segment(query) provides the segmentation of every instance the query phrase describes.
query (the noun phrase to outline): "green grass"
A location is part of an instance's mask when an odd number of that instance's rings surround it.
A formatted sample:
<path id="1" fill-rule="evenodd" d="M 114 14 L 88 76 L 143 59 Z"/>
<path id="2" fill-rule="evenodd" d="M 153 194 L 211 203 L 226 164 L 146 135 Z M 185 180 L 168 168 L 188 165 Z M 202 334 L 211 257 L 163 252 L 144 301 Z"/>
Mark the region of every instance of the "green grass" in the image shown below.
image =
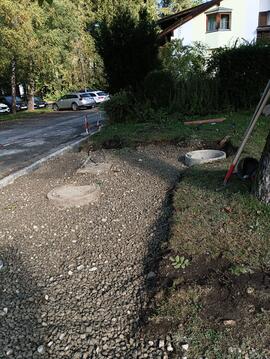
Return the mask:
<path id="1" fill-rule="evenodd" d="M 234 177 L 226 188 L 222 185 L 223 179 L 232 159 L 219 163 L 195 167 L 185 171 L 175 193 L 173 203 L 174 210 L 168 247 L 170 253 L 163 258 L 160 268 L 167 268 L 164 274 L 161 270 L 161 276 L 176 273 L 169 257 L 182 256 L 190 261 L 188 266 L 177 270 L 178 275 L 173 282 L 173 286 L 165 291 L 166 295 L 156 300 L 156 308 L 151 321 L 158 324 L 170 320 L 179 322 L 172 333 L 177 358 L 184 356 L 194 359 L 205 357 L 209 359 L 238 359 L 242 358 L 259 359 L 270 358 L 269 344 L 270 322 L 270 295 L 267 273 L 270 273 L 270 207 L 262 204 L 255 199 L 250 192 L 250 183 L 241 182 L 238 178 Z M 175 117 L 166 123 L 145 123 L 107 124 L 100 133 L 92 137 L 92 141 L 98 146 L 116 137 L 127 146 L 134 146 L 141 144 L 177 141 L 187 146 L 202 142 L 216 142 L 229 135 L 233 146 L 239 146 L 253 114 L 246 112 L 239 112 L 205 117 L 210 118 L 226 117 L 226 121 L 215 125 L 185 126 L 182 119 Z M 260 158 L 270 127 L 269 118 L 261 117 L 248 142 L 243 155 Z M 180 347 L 183 342 L 189 342 L 189 353 L 184 353 Z M 224 326 L 224 319 L 235 320 L 236 325 L 231 327 Z M 210 273 L 202 274 L 209 264 L 211 268 Z M 262 279 L 265 274 L 267 279 L 266 285 Z M 250 289 L 252 294 L 246 292 Z"/>
<path id="2" fill-rule="evenodd" d="M 268 344 L 268 338 L 270 330 L 270 314 L 268 310 L 270 301 L 270 292 L 258 277 L 263 273 L 270 273 L 270 230 L 269 225 L 270 207 L 260 203 L 250 194 L 249 186 L 235 177 L 227 188 L 222 187 L 222 180 L 228 165 L 228 161 L 224 164 L 199 166 L 188 170 L 179 184 L 173 200 L 174 211 L 169 244 L 170 252 L 190 259 L 190 266 L 184 271 L 179 269 L 179 277 L 175 280 L 176 288 L 172 287 L 167 297 L 157 305 L 155 316 L 159 321 L 163 318 L 177 317 L 181 324 L 173 335 L 181 341 L 186 340 L 190 343 L 188 356 L 196 359 L 204 355 L 209 359 L 224 358 L 244 358 L 243 354 L 248 354 L 250 358 L 268 358 L 270 354 Z M 217 263 L 221 260 L 228 264 L 224 268 L 214 267 L 209 274 L 205 275 L 202 283 L 197 281 L 200 277 L 200 265 L 212 262 Z M 224 319 L 235 319 L 236 316 L 236 327 L 227 327 L 223 325 Z M 184 272 L 193 273 L 195 274 L 186 283 Z M 224 298 L 217 290 L 228 289 L 228 295 Z M 168 257 L 163 262 L 173 270 Z M 217 308 L 218 316 L 210 312 L 214 302 L 214 312 Z M 250 286 L 254 292 L 248 296 L 247 291 Z M 238 268 L 244 269 L 244 273 L 239 272 Z"/>
<path id="3" fill-rule="evenodd" d="M 1 114 L 0 117 L 0 122 L 6 121 L 10 121 L 24 119 L 30 119 L 36 117 L 37 115 L 41 115 L 47 113 L 52 112 L 52 109 L 48 108 L 44 108 L 46 109 L 37 109 L 33 111 L 24 111 L 18 112 L 15 114 L 11 114 L 5 115 L 7 114 Z"/>
<path id="4" fill-rule="evenodd" d="M 169 244 L 170 255 L 164 258 L 164 265 L 173 273 L 174 269 L 168 257 L 178 255 L 190 259 L 190 266 L 185 270 L 179 270 L 179 276 L 175 281 L 167 297 L 158 303 L 154 317 L 160 322 L 163 318 L 178 318 L 180 324 L 173 334 L 175 341 L 188 341 L 190 345 L 188 356 L 195 359 L 205 356 L 210 359 L 244 358 L 245 353 L 250 358 L 270 358 L 268 340 L 270 329 L 270 313 L 268 309 L 270 302 L 270 292 L 258 277 L 270 272 L 270 207 L 257 201 L 250 192 L 251 184 L 234 177 L 226 188 L 221 184 L 231 161 L 228 159 L 224 162 L 190 168 L 184 174 L 175 193 L 173 203 L 174 209 Z M 201 126 L 199 130 L 181 127 L 187 139 L 214 141 L 229 134 L 234 145 L 239 146 L 250 119 L 249 113 L 227 115 L 227 122 L 222 124 Z M 260 157 L 270 126 L 268 118 L 262 117 L 258 123 L 245 149 L 245 156 Z M 225 268 L 217 266 L 211 269 L 211 273 L 204 276 L 202 283 L 197 281 L 200 276 L 200 267 L 207 263 L 222 261 L 226 263 Z M 236 327 L 226 327 L 223 323 L 226 314 L 236 319 Z M 223 285 L 228 291 L 228 297 L 219 297 L 219 288 L 222 292 Z M 211 314 L 212 303 L 216 301 L 218 315 Z M 191 281 L 185 281 L 185 272 L 191 273 Z M 246 292 L 250 286 L 255 293 L 248 295 Z"/>
<path id="5" fill-rule="evenodd" d="M 136 123 L 110 124 L 106 125 L 100 133 L 92 137 L 92 141 L 98 146 L 116 136 L 128 146 L 135 146 L 140 143 L 175 141 L 186 141 L 190 143 L 197 141 L 214 141 L 219 140 L 228 135 L 231 136 L 231 140 L 234 145 L 239 145 L 251 118 L 252 114 L 247 112 L 220 114 L 217 116 L 203 116 L 199 119 L 208 118 L 226 117 L 226 122 L 213 125 L 210 124 L 197 126 L 184 126 L 183 119 L 179 119 L 176 115 L 172 120 L 162 124 L 154 123 Z M 257 125 L 252 137 L 247 146 L 246 150 L 256 156 L 258 156 L 267 134 L 270 127 L 269 120 L 265 118 L 261 118 Z"/>

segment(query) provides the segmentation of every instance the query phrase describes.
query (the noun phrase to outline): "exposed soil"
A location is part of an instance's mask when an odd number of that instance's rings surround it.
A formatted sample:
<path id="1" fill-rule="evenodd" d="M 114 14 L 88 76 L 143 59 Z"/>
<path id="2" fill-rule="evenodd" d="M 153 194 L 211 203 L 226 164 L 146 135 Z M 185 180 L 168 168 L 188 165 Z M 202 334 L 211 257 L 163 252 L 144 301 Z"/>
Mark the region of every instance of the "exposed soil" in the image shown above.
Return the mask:
<path id="1" fill-rule="evenodd" d="M 221 257 L 214 259 L 208 259 L 204 257 L 199 258 L 186 268 L 178 270 L 173 269 L 170 259 L 171 256 L 175 257 L 175 253 L 167 251 L 164 256 L 159 269 L 159 276 L 157 280 L 157 290 L 155 294 L 155 299 L 152 304 L 153 313 L 163 303 L 170 300 L 171 295 L 177 296 L 177 293 L 187 292 L 194 288 L 205 294 L 200 297 L 200 305 L 201 309 L 199 315 L 200 319 L 204 322 L 205 327 L 209 327 L 213 330 L 223 331 L 228 326 L 230 329 L 231 335 L 235 336 L 239 335 L 243 337 L 249 334 L 252 335 L 254 328 L 250 328 L 246 326 L 246 322 L 252 321 L 255 314 L 262 314 L 270 311 L 270 273 L 264 273 L 260 272 L 236 275 L 231 273 L 232 265 Z M 154 320 L 150 320 L 145 330 L 148 336 L 154 336 L 157 332 L 160 337 L 167 335 L 172 336 L 182 326 L 186 324 L 182 317 L 164 317 L 160 316 Z M 180 345 L 175 344 L 175 352 L 173 357 L 178 358 L 180 354 L 184 355 Z M 265 348 L 269 346 L 269 338 L 265 336 L 264 341 Z"/>

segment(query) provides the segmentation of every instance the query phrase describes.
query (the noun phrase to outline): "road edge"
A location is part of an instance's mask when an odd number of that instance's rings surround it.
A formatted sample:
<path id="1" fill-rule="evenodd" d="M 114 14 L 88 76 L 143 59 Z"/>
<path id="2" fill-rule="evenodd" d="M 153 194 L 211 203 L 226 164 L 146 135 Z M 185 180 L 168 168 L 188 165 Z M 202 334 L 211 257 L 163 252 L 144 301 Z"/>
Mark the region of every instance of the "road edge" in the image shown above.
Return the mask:
<path id="1" fill-rule="evenodd" d="M 87 141 L 91 136 L 100 131 L 98 130 L 91 133 L 85 137 L 78 140 L 74 142 L 69 143 L 69 144 L 59 148 L 59 147 L 54 148 L 50 154 L 44 157 L 43 157 L 32 164 L 5 177 L 0 180 L 0 189 L 4 188 L 5 187 L 10 184 L 14 183 L 15 180 L 36 170 L 37 169 L 46 162 L 56 157 L 60 156 L 69 151 L 73 150 L 77 147 L 79 147 L 82 143 Z"/>

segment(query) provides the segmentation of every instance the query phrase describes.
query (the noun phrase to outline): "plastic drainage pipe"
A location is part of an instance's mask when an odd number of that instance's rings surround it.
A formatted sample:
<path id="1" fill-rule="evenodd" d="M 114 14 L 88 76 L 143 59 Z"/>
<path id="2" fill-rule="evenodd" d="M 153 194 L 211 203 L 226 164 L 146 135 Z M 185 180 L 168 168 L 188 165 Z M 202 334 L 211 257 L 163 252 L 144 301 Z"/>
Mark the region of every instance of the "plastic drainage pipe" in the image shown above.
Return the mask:
<path id="1" fill-rule="evenodd" d="M 233 162 L 230 167 L 225 177 L 224 182 L 225 186 L 228 182 L 233 172 L 239 161 L 240 157 L 247 142 L 258 120 L 270 97 L 270 80 L 269 80 L 267 85 L 261 98 L 255 111 L 251 121 L 247 129 L 242 142 L 235 157 Z"/>

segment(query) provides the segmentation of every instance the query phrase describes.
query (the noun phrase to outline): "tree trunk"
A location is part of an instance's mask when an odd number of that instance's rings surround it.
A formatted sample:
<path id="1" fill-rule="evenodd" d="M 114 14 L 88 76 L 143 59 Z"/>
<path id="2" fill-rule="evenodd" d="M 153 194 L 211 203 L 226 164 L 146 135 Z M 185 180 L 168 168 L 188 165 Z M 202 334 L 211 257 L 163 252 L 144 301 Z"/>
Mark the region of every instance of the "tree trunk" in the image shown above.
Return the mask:
<path id="1" fill-rule="evenodd" d="M 12 107 L 11 109 L 13 114 L 16 114 L 16 61 L 13 57 L 11 64 L 11 83 L 12 101 Z"/>
<path id="2" fill-rule="evenodd" d="M 269 132 L 263 152 L 261 158 L 259 165 L 258 171 L 256 177 L 253 188 L 253 191 L 256 197 L 261 201 L 269 205 L 270 201 L 270 132 Z"/>
<path id="3" fill-rule="evenodd" d="M 34 82 L 33 80 L 30 80 L 28 86 L 28 110 L 30 111 L 34 111 L 34 93 L 35 89 Z"/>

